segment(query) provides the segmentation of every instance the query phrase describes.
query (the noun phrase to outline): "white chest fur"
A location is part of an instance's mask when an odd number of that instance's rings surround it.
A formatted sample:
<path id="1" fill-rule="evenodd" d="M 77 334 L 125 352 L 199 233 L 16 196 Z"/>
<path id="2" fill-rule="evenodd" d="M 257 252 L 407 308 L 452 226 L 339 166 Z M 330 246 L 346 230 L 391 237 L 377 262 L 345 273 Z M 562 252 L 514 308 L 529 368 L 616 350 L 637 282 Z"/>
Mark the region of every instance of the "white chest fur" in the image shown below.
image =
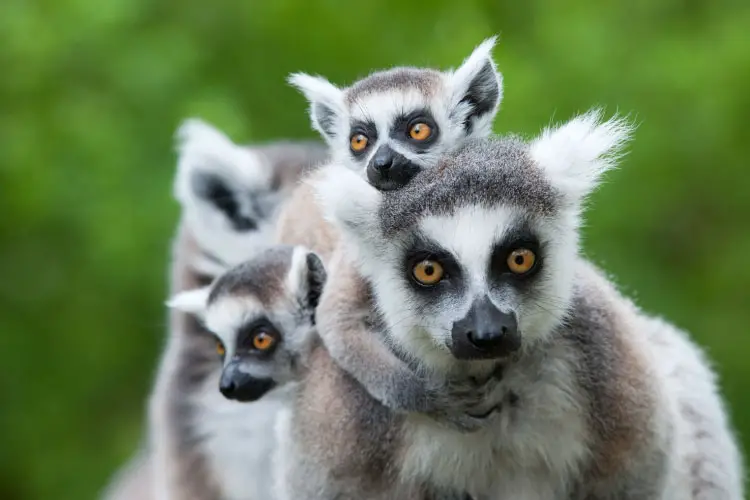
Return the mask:
<path id="1" fill-rule="evenodd" d="M 527 500 L 552 500 L 565 497 L 589 452 L 586 444 L 589 440 L 586 423 L 585 404 L 581 391 L 576 387 L 572 359 L 562 350 L 558 355 L 529 360 L 524 366 L 508 369 L 493 396 L 501 403 L 501 409 L 489 417 L 486 426 L 477 432 L 467 434 L 447 429 L 422 416 L 409 416 L 404 434 L 407 440 L 402 471 L 404 479 L 420 478 L 449 489 L 469 492 L 476 498 L 484 500 L 522 499 Z"/>
<path id="2" fill-rule="evenodd" d="M 225 500 L 251 500 L 271 498 L 271 457 L 276 441 L 274 430 L 276 420 L 280 411 L 286 404 L 288 397 L 288 390 L 275 390 L 257 402 L 249 403 L 238 403 L 227 400 L 216 390 L 217 384 L 207 384 L 207 389 L 202 395 L 199 411 L 196 415 L 195 429 L 204 439 L 204 449 L 209 459 L 209 465 L 222 489 Z"/>

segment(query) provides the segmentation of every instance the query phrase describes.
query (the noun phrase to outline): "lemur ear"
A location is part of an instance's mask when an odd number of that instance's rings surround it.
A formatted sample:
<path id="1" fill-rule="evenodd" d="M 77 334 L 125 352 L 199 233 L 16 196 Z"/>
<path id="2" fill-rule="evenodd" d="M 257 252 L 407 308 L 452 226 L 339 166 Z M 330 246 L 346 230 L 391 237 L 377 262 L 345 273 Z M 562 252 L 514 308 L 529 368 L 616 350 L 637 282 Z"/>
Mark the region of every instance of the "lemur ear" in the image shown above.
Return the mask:
<path id="1" fill-rule="evenodd" d="M 321 208 L 326 219 L 341 229 L 344 234 L 352 236 L 360 240 L 367 240 L 378 234 L 378 211 L 382 198 L 382 193 L 359 175 L 344 166 L 333 164 L 328 166 L 311 182 L 315 191 L 318 203 Z"/>
<path id="2" fill-rule="evenodd" d="M 215 229 L 227 226 L 227 230 L 237 232 L 251 231 L 257 228 L 257 223 L 247 205 L 249 197 L 247 193 L 270 189 L 272 171 L 269 166 L 249 148 L 237 145 L 218 129 L 198 119 L 188 119 L 181 124 L 176 133 L 178 156 L 178 165 L 174 188 L 175 196 L 188 216 L 194 219 L 194 223 L 208 225 Z"/>
<path id="3" fill-rule="evenodd" d="M 568 201 L 578 206 L 587 195 L 596 188 L 603 173 L 615 167 L 619 159 L 623 154 L 623 149 L 633 133 L 634 125 L 627 119 L 615 116 L 606 121 L 602 120 L 603 112 L 597 108 L 572 119 L 563 125 L 545 129 L 540 136 L 531 143 L 530 153 L 534 161 L 543 168 L 553 186 L 561 191 Z"/>
<path id="4" fill-rule="evenodd" d="M 199 317 L 203 317 L 207 308 L 208 297 L 210 292 L 210 287 L 203 287 L 196 289 L 180 292 L 175 295 L 170 299 L 166 303 L 169 308 L 175 309 L 186 313 L 193 314 Z"/>
<path id="5" fill-rule="evenodd" d="M 327 279 L 327 273 L 322 261 L 319 256 L 315 253 L 302 246 L 296 246 L 293 252 L 292 260 L 288 277 L 287 282 L 289 289 L 296 293 L 301 302 L 313 310 L 318 306 L 323 289 Z"/>
<path id="6" fill-rule="evenodd" d="M 321 76 L 313 76 L 303 73 L 294 73 L 289 76 L 287 80 L 289 84 L 293 86 L 303 93 L 310 104 L 309 113 L 313 128 L 318 131 L 329 144 L 333 144 L 336 139 L 338 126 L 345 113 L 345 109 L 343 97 L 343 91 Z"/>
<path id="7" fill-rule="evenodd" d="M 498 110 L 503 95 L 502 76 L 497 70 L 496 65 L 492 57 L 492 51 L 496 42 L 496 37 L 494 36 L 482 42 L 461 65 L 450 75 L 452 111 L 452 117 L 462 123 L 468 135 L 485 136 L 491 132 L 493 122 Z"/>

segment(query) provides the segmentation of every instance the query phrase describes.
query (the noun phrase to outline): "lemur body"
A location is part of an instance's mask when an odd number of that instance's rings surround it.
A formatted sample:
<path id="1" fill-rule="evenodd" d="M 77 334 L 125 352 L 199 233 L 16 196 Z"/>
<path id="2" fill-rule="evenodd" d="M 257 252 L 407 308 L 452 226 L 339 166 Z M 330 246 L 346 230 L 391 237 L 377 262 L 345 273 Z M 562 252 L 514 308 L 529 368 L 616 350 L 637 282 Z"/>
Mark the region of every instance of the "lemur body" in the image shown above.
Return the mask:
<path id="1" fill-rule="evenodd" d="M 262 469 L 275 441 L 266 429 L 271 428 L 283 399 L 283 390 L 274 391 L 262 400 L 250 404 L 227 400 L 218 390 L 222 366 L 214 337 L 194 315 L 173 308 L 169 318 L 169 332 L 149 403 L 148 441 L 103 495 L 108 499 L 246 499 L 267 498 L 268 482 L 262 477 L 270 471 Z M 323 161 L 328 153 L 324 145 L 310 141 L 284 141 L 247 147 L 236 145 L 219 131 L 201 121 L 189 120 L 179 129 L 179 159 L 174 194 L 181 204 L 182 214 L 173 245 L 170 284 L 170 295 L 207 286 L 221 273 L 256 254 L 272 242 L 272 232 L 280 204 L 296 186 L 299 177 Z M 246 464 L 255 464 L 251 474 Z M 148 497 L 140 494 L 148 489 Z"/>
<path id="2" fill-rule="evenodd" d="M 310 98 L 313 123 L 327 141 L 333 157 L 364 174 L 368 165 L 368 179 L 383 189 L 396 187 L 422 168 L 431 165 L 438 156 L 469 137 L 488 135 L 502 96 L 501 79 L 490 56 L 494 38 L 480 45 L 457 71 L 442 72 L 413 68 L 399 68 L 375 73 L 341 91 L 323 79 L 297 75 L 290 80 Z M 311 144 L 294 145 L 287 143 L 243 150 L 218 131 L 200 122 L 187 121 L 180 130 L 181 152 L 174 192 L 184 211 L 174 250 L 172 293 L 208 285 L 212 279 L 271 243 L 277 205 L 296 185 L 294 181 L 324 156 L 322 148 Z M 175 309 L 170 319 L 172 331 L 163 356 L 150 405 L 151 447 L 143 461 L 154 461 L 157 499 L 194 496 L 198 498 L 251 498 L 260 487 L 251 481 L 269 477 L 260 469 L 253 475 L 235 471 L 243 463 L 252 463 L 252 456 L 238 461 L 237 449 L 267 450 L 274 445 L 266 432 L 261 446 L 247 428 L 261 428 L 274 419 L 279 403 L 270 396 L 248 405 L 217 399 L 218 367 L 211 338 L 194 318 Z M 306 184 L 296 190 L 278 223 L 279 242 L 313 248 L 327 261 L 337 242 L 337 232 L 323 220 Z M 387 361 L 383 373 L 390 378 L 401 374 L 422 391 L 422 383 L 378 343 L 371 344 Z M 418 401 L 395 402 L 396 406 L 427 408 L 424 396 L 397 390 L 390 393 L 422 398 Z M 354 152 L 351 138 L 367 135 L 363 149 Z M 289 163 L 283 168 L 263 168 L 269 163 Z M 343 130 L 356 120 L 357 134 Z M 375 376 L 372 387 L 386 393 Z M 237 435 L 247 436 L 247 444 L 235 439 Z M 421 133 L 412 135 L 412 129 L 421 128 Z M 461 395 L 461 387 L 451 393 Z"/>
<path id="3" fill-rule="evenodd" d="M 316 187 L 325 211 L 342 232 L 342 262 L 329 267 L 329 279 L 318 310 L 320 335 L 338 325 L 324 322 L 327 294 L 377 319 L 364 333 L 377 336 L 401 358 L 438 377 L 499 377 L 487 402 L 493 410 L 475 433 L 451 429 L 422 414 L 396 412 L 384 405 L 323 348 L 315 349 L 291 409 L 284 410 L 277 430 L 281 444 L 277 459 L 277 497 L 282 498 L 410 498 L 425 484 L 448 495 L 466 491 L 476 500 L 523 498 L 528 500 L 743 499 L 743 466 L 712 371 L 700 350 L 676 327 L 638 311 L 596 268 L 577 254 L 581 204 L 628 135 L 624 122 L 599 123 L 597 115 L 589 113 L 526 144 L 516 139 L 477 140 L 453 155 L 449 153 L 434 172 L 424 171 L 399 190 L 380 192 L 349 171 L 335 168 L 320 172 Z M 369 286 L 372 293 L 363 303 L 346 291 Z M 338 272 L 344 282 L 332 286 Z M 346 317 L 346 307 L 335 318 Z"/>

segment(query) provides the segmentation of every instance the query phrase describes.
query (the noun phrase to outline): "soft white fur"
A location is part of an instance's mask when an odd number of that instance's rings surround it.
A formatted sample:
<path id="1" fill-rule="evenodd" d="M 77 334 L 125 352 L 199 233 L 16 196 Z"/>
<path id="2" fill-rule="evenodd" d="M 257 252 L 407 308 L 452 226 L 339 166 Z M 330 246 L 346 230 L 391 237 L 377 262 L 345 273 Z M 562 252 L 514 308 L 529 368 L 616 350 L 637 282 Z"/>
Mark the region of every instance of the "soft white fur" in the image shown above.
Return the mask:
<path id="1" fill-rule="evenodd" d="M 552 184 L 569 196 L 570 200 L 576 204 L 597 185 L 602 174 L 615 167 L 622 154 L 623 148 L 632 135 L 633 126 L 627 119 L 616 116 L 606 121 L 602 121 L 602 110 L 594 109 L 569 121 L 561 126 L 547 128 L 531 145 L 531 156 L 539 165 L 543 166 Z"/>

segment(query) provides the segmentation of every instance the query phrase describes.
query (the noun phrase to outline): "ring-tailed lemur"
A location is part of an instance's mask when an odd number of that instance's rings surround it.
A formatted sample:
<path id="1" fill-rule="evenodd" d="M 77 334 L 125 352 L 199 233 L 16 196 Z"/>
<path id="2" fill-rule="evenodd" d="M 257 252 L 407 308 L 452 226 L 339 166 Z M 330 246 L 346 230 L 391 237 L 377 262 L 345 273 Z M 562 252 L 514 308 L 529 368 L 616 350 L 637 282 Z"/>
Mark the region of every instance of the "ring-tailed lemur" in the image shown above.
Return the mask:
<path id="1" fill-rule="evenodd" d="M 402 357 L 416 361 L 437 375 L 484 377 L 500 369 L 501 378 L 489 403 L 494 409 L 478 432 L 466 433 L 448 429 L 419 414 L 398 414 L 379 404 L 322 349 L 312 350 L 309 373 L 277 428 L 281 442 L 276 480 L 279 498 L 409 498 L 414 485 L 425 482 L 448 491 L 467 491 L 476 499 L 656 500 L 743 499 L 743 465 L 713 374 L 704 355 L 682 330 L 644 313 L 617 291 L 601 272 L 579 255 L 579 229 L 584 198 L 594 189 L 601 174 L 611 168 L 631 129 L 623 120 L 602 121 L 599 114 L 589 112 L 526 143 L 514 137 L 477 140 L 442 159 L 436 171 L 421 173 L 400 190 L 380 192 L 346 168 L 329 168 L 316 185 L 326 213 L 339 225 L 351 261 L 373 288 L 372 308 L 380 312 L 387 340 Z"/>
<path id="2" fill-rule="evenodd" d="M 266 484 L 255 485 L 244 471 L 228 481 L 222 476 L 230 472 L 211 459 L 228 447 L 222 459 L 230 462 L 237 452 L 241 462 L 243 450 L 254 450 L 242 437 L 252 421 L 247 416 L 264 411 L 275 412 L 280 403 L 269 397 L 253 407 L 227 400 L 217 391 L 221 364 L 213 337 L 194 316 L 177 310 L 171 310 L 167 340 L 149 402 L 148 442 L 109 485 L 103 496 L 110 500 L 143 499 L 141 491 L 150 491 L 150 497 L 157 499 L 255 498 L 254 489 L 265 492 Z M 206 286 L 227 269 L 247 259 L 272 242 L 272 230 L 279 205 L 296 186 L 301 175 L 313 168 L 328 156 L 324 144 L 308 141 L 281 141 L 249 146 L 239 146 L 212 126 L 197 120 L 187 120 L 178 131 L 179 158 L 174 191 L 183 211 L 173 246 L 171 268 L 170 295 Z"/>
<path id="3" fill-rule="evenodd" d="M 329 144 L 333 160 L 362 173 L 375 186 L 382 190 L 395 189 L 405 184 L 421 169 L 434 166 L 441 154 L 455 147 L 467 138 L 484 137 L 489 134 L 502 97 L 502 79 L 491 56 L 496 38 L 492 37 L 479 44 L 458 69 L 443 72 L 427 68 L 399 67 L 374 73 L 348 87 L 340 89 L 322 77 L 299 73 L 290 75 L 289 82 L 303 92 L 310 104 L 309 113 L 313 126 Z"/>
<path id="4" fill-rule="evenodd" d="M 226 271 L 209 286 L 179 293 L 168 302 L 170 307 L 199 317 L 208 330 L 215 336 L 218 354 L 223 364 L 218 389 L 227 399 L 243 402 L 255 402 L 276 389 L 284 390 L 284 386 L 299 379 L 305 368 L 309 350 L 317 343 L 315 332 L 315 312 L 326 278 L 326 272 L 320 257 L 303 247 L 278 245 L 266 248 L 247 261 Z M 268 438 L 269 428 L 257 425 L 257 439 L 260 443 Z M 246 468 L 258 467 L 252 463 L 245 462 L 237 465 Z"/>

